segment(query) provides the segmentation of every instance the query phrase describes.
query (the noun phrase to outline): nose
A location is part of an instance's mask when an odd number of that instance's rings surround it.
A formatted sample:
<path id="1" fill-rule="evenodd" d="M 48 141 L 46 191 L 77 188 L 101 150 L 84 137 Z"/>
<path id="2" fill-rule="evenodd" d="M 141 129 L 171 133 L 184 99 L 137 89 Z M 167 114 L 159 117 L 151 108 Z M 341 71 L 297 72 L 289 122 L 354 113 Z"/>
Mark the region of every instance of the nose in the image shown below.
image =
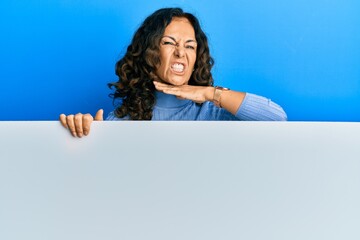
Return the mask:
<path id="1" fill-rule="evenodd" d="M 180 58 L 184 57 L 185 53 L 184 47 L 183 47 L 179 45 L 177 45 L 175 49 L 174 53 L 176 57 Z"/>

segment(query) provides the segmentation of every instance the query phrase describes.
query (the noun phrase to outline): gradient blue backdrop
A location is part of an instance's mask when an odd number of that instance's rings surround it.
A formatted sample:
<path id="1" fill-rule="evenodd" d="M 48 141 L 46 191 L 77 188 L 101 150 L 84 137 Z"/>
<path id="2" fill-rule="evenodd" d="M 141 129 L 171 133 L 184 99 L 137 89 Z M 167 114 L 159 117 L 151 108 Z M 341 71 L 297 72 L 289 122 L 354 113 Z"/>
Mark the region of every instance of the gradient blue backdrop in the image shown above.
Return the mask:
<path id="1" fill-rule="evenodd" d="M 160 7 L 178 6 L 197 15 L 209 37 L 212 55 L 215 59 L 214 76 L 216 84 L 269 97 L 284 107 L 288 114 L 289 120 L 299 121 L 360 121 L 360 0 L 257 0 L 188 1 L 104 0 L 6 0 L 0 2 L 0 81 L 0 120 L 56 120 L 60 113 L 95 112 L 100 108 L 104 108 L 106 114 L 112 110 L 112 100 L 107 96 L 111 92 L 105 84 L 117 80 L 114 71 L 114 65 L 124 52 L 135 31 L 144 18 Z"/>

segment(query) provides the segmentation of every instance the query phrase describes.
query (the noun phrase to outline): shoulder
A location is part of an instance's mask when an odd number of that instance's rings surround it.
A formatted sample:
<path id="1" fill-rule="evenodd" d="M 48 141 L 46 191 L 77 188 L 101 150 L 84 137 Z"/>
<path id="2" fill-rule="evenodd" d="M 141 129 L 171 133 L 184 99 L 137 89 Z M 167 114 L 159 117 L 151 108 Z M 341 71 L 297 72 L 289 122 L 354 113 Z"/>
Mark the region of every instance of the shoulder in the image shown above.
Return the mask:
<path id="1" fill-rule="evenodd" d="M 120 118 L 115 115 L 114 111 L 111 111 L 108 115 L 106 119 L 106 121 L 117 121 L 128 120 L 131 119 L 127 116 L 122 118 Z"/>

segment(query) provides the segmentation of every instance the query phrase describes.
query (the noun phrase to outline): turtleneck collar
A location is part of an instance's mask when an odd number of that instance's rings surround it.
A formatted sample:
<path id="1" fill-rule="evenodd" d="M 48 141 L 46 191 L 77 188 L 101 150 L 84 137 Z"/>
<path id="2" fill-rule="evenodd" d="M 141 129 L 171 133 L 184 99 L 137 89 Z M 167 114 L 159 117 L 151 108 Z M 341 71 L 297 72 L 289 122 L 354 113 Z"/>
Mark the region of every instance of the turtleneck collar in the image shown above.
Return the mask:
<path id="1" fill-rule="evenodd" d="M 191 102 L 191 100 L 185 100 L 179 99 L 175 96 L 174 95 L 166 94 L 162 92 L 158 91 L 156 91 L 155 94 L 156 99 L 156 103 L 155 105 L 156 107 L 169 108 L 176 108 L 181 107 Z"/>

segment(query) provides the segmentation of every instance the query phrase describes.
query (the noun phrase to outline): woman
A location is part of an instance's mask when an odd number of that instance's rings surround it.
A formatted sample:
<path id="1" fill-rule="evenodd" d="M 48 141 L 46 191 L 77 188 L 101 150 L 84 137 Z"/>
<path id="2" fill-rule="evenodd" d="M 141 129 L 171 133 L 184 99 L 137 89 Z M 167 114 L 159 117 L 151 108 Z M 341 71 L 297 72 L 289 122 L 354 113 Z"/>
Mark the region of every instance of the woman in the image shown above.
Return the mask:
<path id="1" fill-rule="evenodd" d="M 119 82 L 108 84 L 115 89 L 114 100 L 121 100 L 119 106 L 109 114 L 107 120 L 264 120 L 286 120 L 287 116 L 280 106 L 263 97 L 248 93 L 234 91 L 220 87 L 213 87 L 213 81 L 211 70 L 214 62 L 211 58 L 206 35 L 202 30 L 196 17 L 178 8 L 165 8 L 156 11 L 145 20 L 135 34 L 124 57 L 116 63 L 116 73 L 119 78 Z M 89 114 L 79 114 L 73 115 L 60 114 L 60 120 L 64 127 L 68 128 L 73 135 L 80 137 L 89 133 L 93 117 Z M 95 120 L 103 120 L 103 111 L 99 110 L 95 116 Z"/>

